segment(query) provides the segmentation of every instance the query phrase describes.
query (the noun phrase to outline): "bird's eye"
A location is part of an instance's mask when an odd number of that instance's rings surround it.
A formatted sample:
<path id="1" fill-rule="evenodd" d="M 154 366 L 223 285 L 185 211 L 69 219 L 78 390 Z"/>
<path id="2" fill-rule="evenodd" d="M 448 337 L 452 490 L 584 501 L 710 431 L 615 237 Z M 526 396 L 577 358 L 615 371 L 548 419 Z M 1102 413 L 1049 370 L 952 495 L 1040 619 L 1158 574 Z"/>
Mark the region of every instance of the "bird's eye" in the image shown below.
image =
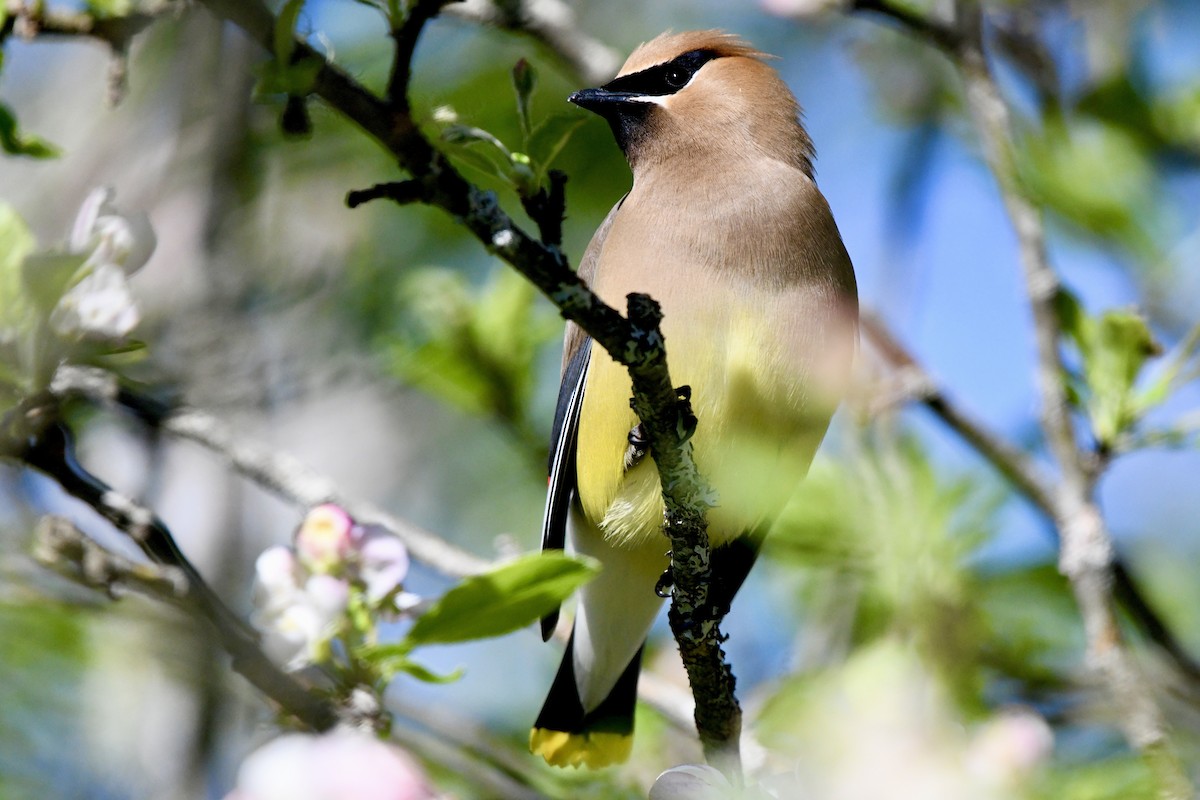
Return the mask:
<path id="1" fill-rule="evenodd" d="M 667 70 L 664 77 L 666 83 L 671 87 L 677 89 L 682 88 L 688 81 L 689 76 L 685 71 L 677 67 L 672 67 Z"/>

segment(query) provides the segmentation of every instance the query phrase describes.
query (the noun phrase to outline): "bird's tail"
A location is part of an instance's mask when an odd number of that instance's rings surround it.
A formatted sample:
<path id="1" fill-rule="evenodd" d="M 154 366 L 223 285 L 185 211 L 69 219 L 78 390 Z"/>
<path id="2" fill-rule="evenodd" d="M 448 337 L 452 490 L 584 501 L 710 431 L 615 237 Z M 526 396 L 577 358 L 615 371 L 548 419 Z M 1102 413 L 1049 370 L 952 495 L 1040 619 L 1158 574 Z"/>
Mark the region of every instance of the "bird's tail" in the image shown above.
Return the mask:
<path id="1" fill-rule="evenodd" d="M 530 735 L 530 750 L 553 766 L 566 767 L 586 766 L 594 769 L 625 762 L 631 753 L 638 678 L 643 650 L 639 649 L 606 698 L 592 712 L 585 711 L 579 697 L 574 666 L 574 638 L 573 634 L 547 698 Z"/>

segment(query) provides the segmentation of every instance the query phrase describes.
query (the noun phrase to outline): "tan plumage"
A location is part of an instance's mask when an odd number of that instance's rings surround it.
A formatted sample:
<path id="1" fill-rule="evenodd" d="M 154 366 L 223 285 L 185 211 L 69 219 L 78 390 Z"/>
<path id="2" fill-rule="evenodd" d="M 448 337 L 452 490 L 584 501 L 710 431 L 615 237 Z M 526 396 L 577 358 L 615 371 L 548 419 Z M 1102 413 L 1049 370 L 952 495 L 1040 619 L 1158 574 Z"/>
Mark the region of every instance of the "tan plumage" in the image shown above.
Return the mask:
<path id="1" fill-rule="evenodd" d="M 670 370 L 677 385 L 689 385 L 699 424 L 694 441 L 696 462 L 719 496 L 708 518 L 720 598 L 729 601 L 749 569 L 760 537 L 807 469 L 843 386 L 854 346 L 857 311 L 853 271 L 827 204 L 813 181 L 811 141 L 799 122 L 797 103 L 763 55 L 729 33 L 704 31 L 661 36 L 635 50 L 613 83 L 571 98 L 607 118 L 634 171 L 633 187 L 600 227 L 581 262 L 580 273 L 607 303 L 622 309 L 628 292 L 647 292 L 662 304 Z M 626 693 L 630 669 L 661 603 L 653 591 L 656 577 L 667 565 L 658 472 L 649 460 L 628 464 L 629 433 L 638 422 L 629 407 L 630 381 L 626 371 L 569 324 L 564 364 L 587 365 L 564 373 L 564 395 L 569 394 L 568 379 L 580 374 L 583 398 L 574 408 L 578 442 L 569 528 L 573 546 L 605 562 L 605 571 L 582 591 L 570 653 L 534 731 L 532 746 L 552 763 L 598 765 L 621 757 L 631 731 L 587 719 L 619 689 Z M 564 719 L 557 707 L 573 684 L 584 719 Z M 547 543 L 555 546 L 552 514 L 547 514 Z M 567 439 L 574 443 L 571 414 L 565 414 Z M 563 451 L 563 429 L 555 448 Z"/>

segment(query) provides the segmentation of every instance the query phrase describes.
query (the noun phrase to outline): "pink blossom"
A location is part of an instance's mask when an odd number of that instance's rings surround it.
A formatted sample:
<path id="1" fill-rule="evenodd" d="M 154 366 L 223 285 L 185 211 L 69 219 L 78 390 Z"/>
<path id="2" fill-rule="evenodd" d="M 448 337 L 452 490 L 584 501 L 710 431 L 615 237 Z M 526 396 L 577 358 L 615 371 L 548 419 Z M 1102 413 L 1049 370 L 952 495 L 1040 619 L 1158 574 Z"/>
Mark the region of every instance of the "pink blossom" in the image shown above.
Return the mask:
<path id="1" fill-rule="evenodd" d="M 239 770 L 236 787 L 224 800 L 427 800 L 435 796 L 419 766 L 403 751 L 370 735 L 343 729 L 339 729 L 323 735 L 294 733 L 281 736 L 269 742 L 246 758 Z"/>
<path id="2" fill-rule="evenodd" d="M 368 528 L 360 544 L 360 576 L 365 584 L 368 600 L 373 604 L 379 602 L 399 589 L 409 569 L 409 558 L 406 547 L 396 536 L 379 528 Z"/>
<path id="3" fill-rule="evenodd" d="M 354 543 L 355 535 L 354 522 L 345 510 L 334 504 L 324 504 L 309 510 L 296 535 L 296 547 L 299 557 L 306 567 L 315 572 L 328 572 L 337 570 L 342 564 Z"/>

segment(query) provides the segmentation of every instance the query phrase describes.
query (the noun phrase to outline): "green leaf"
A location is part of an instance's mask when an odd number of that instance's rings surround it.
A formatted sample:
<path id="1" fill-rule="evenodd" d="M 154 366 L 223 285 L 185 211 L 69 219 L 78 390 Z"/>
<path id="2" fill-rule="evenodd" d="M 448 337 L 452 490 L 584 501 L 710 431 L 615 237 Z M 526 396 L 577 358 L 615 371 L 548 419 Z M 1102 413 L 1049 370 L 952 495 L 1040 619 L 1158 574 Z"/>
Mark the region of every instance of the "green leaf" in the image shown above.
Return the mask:
<path id="1" fill-rule="evenodd" d="M 532 161 L 536 168 L 540 182 L 577 129 L 582 125 L 586 117 L 574 114 L 557 114 L 546 118 L 540 122 L 529 138 L 527 150 Z"/>
<path id="2" fill-rule="evenodd" d="M 1184 370 L 1200 351 L 1200 323 L 1197 323 L 1189 332 L 1182 342 L 1174 348 L 1165 364 L 1152 381 L 1137 394 L 1134 403 L 1142 414 L 1166 401 L 1172 391 L 1181 384 L 1187 382 L 1194 374 L 1190 375 Z"/>
<path id="3" fill-rule="evenodd" d="M 441 140 L 451 146 L 449 152 L 451 156 L 465 162 L 469 166 L 486 174 L 513 183 L 513 161 L 514 155 L 496 136 L 480 128 L 456 123 L 445 126 L 441 134 Z"/>
<path id="4" fill-rule="evenodd" d="M 390 348 L 393 370 L 401 379 L 474 414 L 492 413 L 519 426 L 523 423 L 536 374 L 536 361 L 540 346 L 558 336 L 556 317 L 537 304 L 536 289 L 511 270 L 497 270 L 481 291 L 469 285 L 460 273 L 442 269 L 416 270 L 402 283 L 400 299 L 409 328 Z"/>
<path id="5" fill-rule="evenodd" d="M 1091 396 L 1089 410 L 1095 434 L 1099 441 L 1111 444 L 1136 423 L 1140 415 L 1132 394 L 1136 382 L 1147 360 L 1161 352 L 1144 318 L 1135 312 L 1124 310 L 1109 310 L 1101 316 L 1095 327 L 1095 340 L 1089 357 L 1085 361 L 1085 375 Z"/>
<path id="6" fill-rule="evenodd" d="M 532 623 L 554 610 L 578 588 L 598 572 L 600 566 L 594 560 L 571 557 L 561 552 L 548 551 L 521 557 L 481 575 L 470 577 L 449 591 L 415 622 L 407 637 L 408 645 L 460 642 L 503 635 Z"/>
<path id="7" fill-rule="evenodd" d="M 414 661 L 409 658 L 413 645 L 408 639 L 401 642 L 382 645 L 367 646 L 359 649 L 355 655 L 360 659 L 376 667 L 382 674 L 385 680 L 389 680 L 398 673 L 406 673 L 426 683 L 449 683 L 459 680 L 465 672 L 460 668 L 446 675 L 441 675 Z"/>
<path id="8" fill-rule="evenodd" d="M 53 145 L 40 138 L 20 131 L 15 116 L 10 107 L 0 102 L 0 148 L 6 153 L 40 159 L 56 158 L 59 154 L 59 150 Z"/>
<path id="9" fill-rule="evenodd" d="M 410 675 L 426 683 L 445 684 L 451 683 L 461 679 L 465 671 L 461 667 L 446 675 L 441 675 L 416 662 L 407 659 L 395 665 L 397 670 Z"/>
<path id="10" fill-rule="evenodd" d="M 1065 287 L 1060 287 L 1054 298 L 1054 304 L 1058 322 L 1063 331 L 1074 341 L 1081 351 L 1087 346 L 1088 339 L 1085 330 L 1087 316 L 1077 296 Z"/>
<path id="11" fill-rule="evenodd" d="M 86 256 L 81 254 L 59 253 L 39 253 L 28 256 L 24 261 L 21 272 L 24 289 L 38 311 L 43 314 L 49 314 L 69 288 L 75 283 L 81 268 L 86 260 Z"/>
<path id="12" fill-rule="evenodd" d="M 273 51 L 277 64 L 287 66 L 295 49 L 296 41 L 296 27 L 304 0 L 287 0 L 277 17 L 273 33 Z"/>
<path id="13" fill-rule="evenodd" d="M 503 155 L 506 161 L 511 160 L 512 154 L 506 146 L 495 136 L 489 132 L 477 127 L 461 124 L 452 124 L 445 127 L 442 132 L 441 137 L 445 143 L 453 145 L 468 145 L 480 143 L 488 145 Z"/>
<path id="14" fill-rule="evenodd" d="M 1115 446 L 1121 436 L 1129 432 L 1149 409 L 1164 399 L 1175 374 L 1169 370 L 1162 377 L 1165 383 L 1152 384 L 1150 390 L 1138 393 L 1136 386 L 1147 361 L 1162 352 L 1145 319 L 1134 310 L 1116 309 L 1105 311 L 1098 317 L 1089 316 L 1075 296 L 1062 289 L 1056 298 L 1056 309 L 1063 331 L 1075 345 L 1080 357 L 1081 374 L 1064 376 L 1070 400 L 1087 412 L 1096 440 L 1110 447 Z"/>
<path id="15" fill-rule="evenodd" d="M 1018 177 L 1033 199 L 1088 236 L 1115 243 L 1150 264 L 1162 259 L 1162 254 L 1158 239 L 1146 221 L 1155 219 L 1161 191 L 1153 162 L 1144 142 L 1117 125 L 1094 121 L 1069 125 L 1060 120 L 1050 119 L 1040 128 L 1023 131 L 1019 138 Z"/>
<path id="16" fill-rule="evenodd" d="M 490 157 L 479 149 L 468 147 L 454 147 L 448 151 L 448 155 L 456 164 L 467 167 L 490 177 L 508 180 L 508 164 L 499 162 L 496 158 Z"/>
<path id="17" fill-rule="evenodd" d="M 13 326 L 21 317 L 27 308 L 27 300 L 23 293 L 22 266 L 27 256 L 34 246 L 34 239 L 27 226 L 11 206 L 0 204 L 0 328 Z"/>
<path id="18" fill-rule="evenodd" d="M 259 65 L 255 70 L 258 78 L 254 91 L 255 98 L 261 98 L 265 96 L 283 94 L 301 97 L 311 93 L 323 63 L 318 57 L 306 57 L 291 63 L 271 61 Z"/>
<path id="19" fill-rule="evenodd" d="M 85 6 L 92 15 L 101 18 L 110 18 L 127 16 L 131 14 L 134 9 L 133 0 L 87 0 Z"/>

